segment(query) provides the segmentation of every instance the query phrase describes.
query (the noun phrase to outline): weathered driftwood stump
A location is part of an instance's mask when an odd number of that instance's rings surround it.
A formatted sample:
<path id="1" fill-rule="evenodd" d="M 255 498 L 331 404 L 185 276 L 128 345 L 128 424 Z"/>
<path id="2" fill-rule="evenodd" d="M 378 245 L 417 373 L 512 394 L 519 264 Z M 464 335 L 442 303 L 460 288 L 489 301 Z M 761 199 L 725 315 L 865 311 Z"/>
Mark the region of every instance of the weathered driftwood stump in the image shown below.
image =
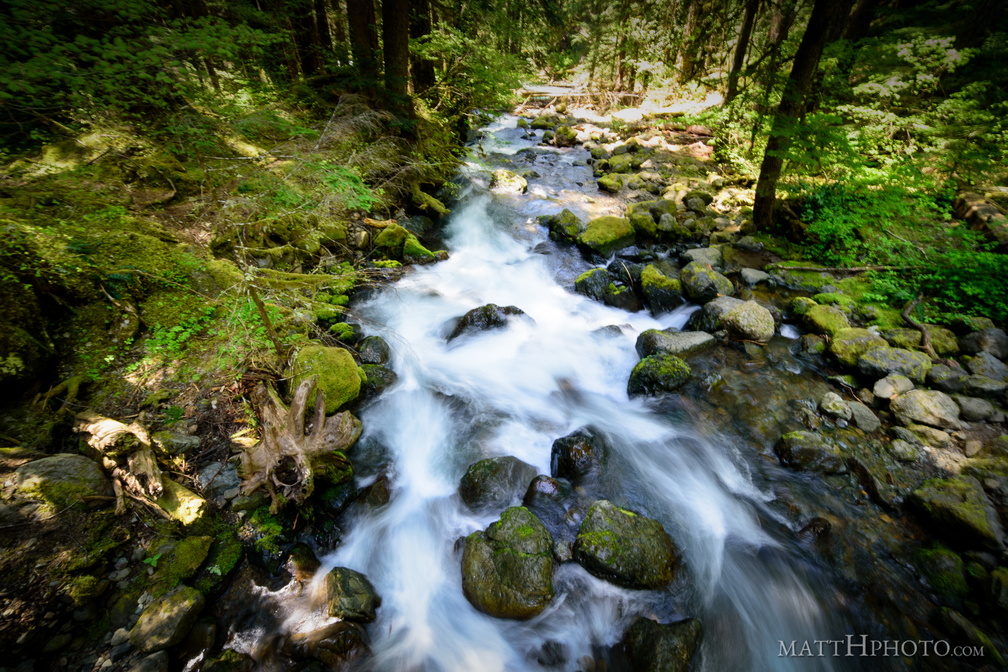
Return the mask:
<path id="1" fill-rule="evenodd" d="M 86 443 L 102 455 L 102 464 L 111 476 L 115 493 L 118 513 L 125 511 L 123 492 L 135 499 L 143 498 L 144 503 L 154 507 L 153 500 L 158 499 L 163 493 L 162 473 L 155 457 L 147 430 L 137 423 L 127 424 L 97 414 L 92 411 L 85 411 L 77 415 L 76 430 L 87 435 Z"/>
<path id="2" fill-rule="evenodd" d="M 314 379 L 307 379 L 297 389 L 288 409 L 272 386 L 261 383 L 257 386 L 252 395 L 261 423 L 261 441 L 242 452 L 239 472 L 243 479 L 242 492 L 247 495 L 261 487 L 266 487 L 272 500 L 271 510 L 276 511 L 287 501 L 301 503 L 313 493 L 315 475 L 321 471 L 351 473 L 350 464 L 343 453 L 357 441 L 362 431 L 361 422 L 348 411 L 325 417 L 324 394 L 319 390 L 314 397 L 314 416 L 309 433 L 305 434 L 305 412 L 308 401 L 316 387 Z"/>

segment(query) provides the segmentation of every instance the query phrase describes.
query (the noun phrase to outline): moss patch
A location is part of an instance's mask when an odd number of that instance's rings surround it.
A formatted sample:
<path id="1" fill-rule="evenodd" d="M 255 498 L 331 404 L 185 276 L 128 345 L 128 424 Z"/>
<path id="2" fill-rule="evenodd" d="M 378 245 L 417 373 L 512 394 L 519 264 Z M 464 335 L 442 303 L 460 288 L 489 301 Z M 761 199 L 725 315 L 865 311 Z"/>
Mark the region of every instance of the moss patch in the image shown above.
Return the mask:
<path id="1" fill-rule="evenodd" d="M 302 348 L 296 356 L 291 368 L 290 390 L 295 390 L 304 380 L 315 376 L 317 388 L 325 394 L 325 412 L 330 415 L 345 404 L 357 398 L 362 383 L 366 379 L 363 370 L 357 365 L 349 351 L 339 348 L 310 345 Z"/>

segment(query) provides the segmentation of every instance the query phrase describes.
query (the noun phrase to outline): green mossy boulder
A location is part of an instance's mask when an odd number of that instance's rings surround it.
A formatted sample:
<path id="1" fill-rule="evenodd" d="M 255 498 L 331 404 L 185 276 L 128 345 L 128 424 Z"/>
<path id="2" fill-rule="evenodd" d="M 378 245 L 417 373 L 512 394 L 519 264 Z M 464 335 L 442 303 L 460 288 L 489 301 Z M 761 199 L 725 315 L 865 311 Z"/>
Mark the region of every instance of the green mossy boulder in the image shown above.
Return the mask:
<path id="1" fill-rule="evenodd" d="M 558 147 L 570 147 L 577 144 L 577 132 L 573 130 L 570 126 L 562 125 L 556 128 L 554 138 L 554 145 Z"/>
<path id="2" fill-rule="evenodd" d="M 641 212 L 628 215 L 633 229 L 639 235 L 651 239 L 657 238 L 658 232 L 657 224 L 651 215 L 647 212 Z"/>
<path id="3" fill-rule="evenodd" d="M 910 494 L 907 501 L 909 506 L 938 537 L 954 545 L 967 548 L 980 548 L 1000 551 L 1003 547 L 1004 533 L 996 511 L 988 499 L 979 481 L 966 475 L 949 478 L 928 480 Z"/>
<path id="4" fill-rule="evenodd" d="M 289 388 L 293 391 L 305 380 L 315 376 L 317 388 L 325 394 L 325 411 L 328 416 L 341 407 L 357 398 L 365 378 L 363 370 L 357 365 L 349 351 L 342 348 L 310 345 L 302 348 L 296 356 L 290 370 Z"/>
<path id="5" fill-rule="evenodd" d="M 644 358 L 634 367 L 629 378 L 627 391 L 629 395 L 652 395 L 677 390 L 689 380 L 691 373 L 689 366 L 679 357 L 666 354 L 656 354 Z"/>
<path id="6" fill-rule="evenodd" d="M 854 368 L 862 354 L 871 349 L 886 346 L 886 340 L 869 330 L 860 328 L 846 328 L 838 331 L 834 334 L 829 346 L 829 351 L 841 365 Z"/>
<path id="7" fill-rule="evenodd" d="M 616 506 L 605 499 L 592 505 L 579 530 L 573 549 L 574 558 L 593 575 L 627 588 L 638 589 L 659 589 L 668 585 L 675 577 L 680 561 L 680 553 L 658 521 Z"/>
<path id="8" fill-rule="evenodd" d="M 136 624 L 129 632 L 129 642 L 142 653 L 151 653 L 163 650 L 180 643 L 195 623 L 205 604 L 205 597 L 197 590 L 187 586 L 180 586 L 151 602 L 142 612 Z"/>
<path id="9" fill-rule="evenodd" d="M 605 256 L 609 256 L 618 250 L 631 245 L 636 241 L 633 229 L 628 219 L 612 216 L 604 216 L 589 221 L 585 230 L 578 237 L 579 244 L 593 252 Z"/>
<path id="10" fill-rule="evenodd" d="M 721 319 L 723 325 L 733 339 L 765 343 L 771 339 L 775 332 L 775 323 L 772 315 L 768 309 L 753 301 L 747 301 L 726 312 Z"/>
<path id="11" fill-rule="evenodd" d="M 82 455 L 60 453 L 26 463 L 15 470 L 15 481 L 18 491 L 24 496 L 41 502 L 50 510 L 59 510 L 82 502 L 81 497 L 107 497 L 112 495 L 112 485 L 96 462 Z"/>
<path id="12" fill-rule="evenodd" d="M 462 585 L 465 596 L 475 608 L 482 612 L 498 618 L 528 619 L 542 612 L 554 597 L 552 575 L 554 563 L 552 538 L 542 522 L 524 507 L 512 507 L 505 510 L 498 521 L 492 524 L 484 531 L 477 531 L 467 537 L 462 560 Z"/>
<path id="13" fill-rule="evenodd" d="M 578 293 L 599 301 L 603 300 L 613 279 L 605 268 L 594 268 L 584 272 L 575 279 L 575 291 Z"/>
<path id="14" fill-rule="evenodd" d="M 624 182 L 623 176 L 616 174 L 606 174 L 599 178 L 597 182 L 599 190 L 602 191 L 613 194 L 617 193 L 622 189 Z"/>
<path id="15" fill-rule="evenodd" d="M 729 279 L 713 269 L 692 261 L 681 270 L 680 278 L 685 294 L 693 301 L 699 303 L 705 303 L 721 295 L 731 295 L 734 291 L 734 287 Z"/>
<path id="16" fill-rule="evenodd" d="M 616 173 L 623 174 L 632 173 L 639 169 L 644 159 L 640 153 L 625 153 L 621 154 L 615 154 L 611 157 L 605 160 L 603 168 L 611 173 Z"/>
<path id="17" fill-rule="evenodd" d="M 684 300 L 682 294 L 682 285 L 679 279 L 669 277 L 659 271 L 654 265 L 649 264 L 641 271 L 640 284 L 645 300 L 655 315 L 670 311 L 682 304 Z"/>
<path id="18" fill-rule="evenodd" d="M 335 567 L 325 577 L 326 596 L 329 615 L 346 621 L 371 622 L 375 619 L 377 609 L 381 604 L 381 599 L 366 576 L 354 570 L 343 567 Z"/>
<path id="19" fill-rule="evenodd" d="M 774 447 L 774 451 L 782 465 L 797 470 L 821 472 L 829 474 L 846 472 L 845 458 L 838 448 L 826 442 L 819 433 L 808 431 L 795 431 L 783 435 Z"/>
<path id="20" fill-rule="evenodd" d="M 148 552 L 148 557 L 158 557 L 157 568 L 150 580 L 149 589 L 156 598 L 176 587 L 182 582 L 194 576 L 209 554 L 213 539 L 208 536 L 195 536 L 176 541 L 168 541 L 158 544 Z"/>
<path id="21" fill-rule="evenodd" d="M 688 672 L 691 661 L 702 637 L 702 626 L 697 619 L 688 619 L 669 624 L 662 624 L 642 616 L 637 618 L 624 635 L 619 646 L 630 662 L 630 668 L 638 672 Z"/>
<path id="22" fill-rule="evenodd" d="M 837 292 L 831 292 L 827 293 L 818 293 L 811 298 L 819 304 L 837 306 L 848 314 L 852 312 L 856 305 L 856 301 L 847 295 Z"/>
<path id="23" fill-rule="evenodd" d="M 955 605 L 961 604 L 968 594 L 969 588 L 965 577 L 963 560 L 959 555 L 947 548 L 940 545 L 936 545 L 930 548 L 917 550 L 914 555 L 914 563 L 930 587 L 944 603 Z"/>
<path id="24" fill-rule="evenodd" d="M 392 224 L 381 231 L 374 239 L 375 246 L 383 250 L 388 257 L 416 264 L 428 263 L 436 259 L 436 254 L 428 250 L 420 243 L 416 236 L 403 227 L 397 224 Z"/>
<path id="25" fill-rule="evenodd" d="M 931 360 L 925 353 L 886 346 L 878 346 L 867 350 L 858 358 L 857 366 L 860 372 L 869 378 L 878 379 L 894 373 L 903 375 L 916 383 L 923 383 L 931 366 Z"/>
<path id="26" fill-rule="evenodd" d="M 564 209 L 560 213 L 545 218 L 545 223 L 550 233 L 550 237 L 555 240 L 563 240 L 574 241 L 584 229 L 584 225 L 578 217 L 568 209 Z"/>
<path id="27" fill-rule="evenodd" d="M 817 304 L 808 307 L 803 316 L 806 326 L 815 333 L 824 335 L 833 336 L 842 330 L 850 328 L 849 322 L 845 313 L 839 307 Z"/>

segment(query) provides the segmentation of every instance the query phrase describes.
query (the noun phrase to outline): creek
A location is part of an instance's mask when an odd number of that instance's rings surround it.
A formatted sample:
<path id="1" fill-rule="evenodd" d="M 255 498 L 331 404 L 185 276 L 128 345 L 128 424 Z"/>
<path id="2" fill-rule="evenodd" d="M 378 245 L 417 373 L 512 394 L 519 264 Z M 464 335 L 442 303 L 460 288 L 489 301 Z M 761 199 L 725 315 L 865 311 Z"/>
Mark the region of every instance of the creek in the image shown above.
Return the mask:
<path id="1" fill-rule="evenodd" d="M 634 340 L 645 328 L 683 327 L 694 305 L 655 317 L 645 311 L 628 313 L 572 292 L 573 279 L 590 266 L 575 249 L 551 242 L 534 217 L 568 208 L 583 219 L 621 211 L 619 202 L 597 192 L 586 149 L 537 149 L 509 116 L 488 127 L 466 170 L 465 190 L 442 231 L 449 260 L 414 270 L 354 308 L 371 332 L 389 342 L 398 382 L 361 413 L 365 432 L 352 457 L 364 479 L 388 474 L 391 501 L 382 507 L 353 509 L 341 545 L 327 557 L 306 595 L 317 594 L 321 577 L 335 565 L 365 573 L 383 600 L 376 621 L 368 627 L 373 655 L 368 669 L 452 671 L 475 670 L 588 669 L 616 643 L 636 616 L 647 615 L 664 622 L 697 617 L 705 631 L 696 660 L 702 670 L 801 670 L 841 668 L 829 658 L 801 659 L 779 655 L 781 642 L 836 638 L 857 630 L 839 592 L 796 540 L 797 526 L 772 505 L 775 495 L 764 460 L 744 445 L 745 428 L 733 435 L 712 433 L 684 407 L 673 413 L 655 399 L 628 398 L 628 374 L 638 360 Z M 461 502 L 457 486 L 468 465 L 485 457 L 512 455 L 549 474 L 552 441 L 588 425 L 605 437 L 610 452 L 603 472 L 580 493 L 591 500 L 604 498 L 660 521 L 683 553 L 685 569 L 666 591 L 629 591 L 590 575 L 574 561 L 558 565 L 554 575 L 556 597 L 543 613 L 527 621 L 497 619 L 478 612 L 463 596 L 458 540 L 498 519 L 500 511 L 475 514 Z M 447 339 L 455 318 L 486 303 L 519 307 L 528 317 L 511 319 L 507 327 Z M 282 630 L 307 632 L 324 620 L 317 602 L 302 596 L 285 599 Z M 500 166 L 534 169 L 527 194 L 502 196 L 487 191 L 488 173 Z M 541 666 L 543 651 L 562 651 L 554 667 Z M 786 353 L 792 340 L 776 336 L 776 348 Z"/>

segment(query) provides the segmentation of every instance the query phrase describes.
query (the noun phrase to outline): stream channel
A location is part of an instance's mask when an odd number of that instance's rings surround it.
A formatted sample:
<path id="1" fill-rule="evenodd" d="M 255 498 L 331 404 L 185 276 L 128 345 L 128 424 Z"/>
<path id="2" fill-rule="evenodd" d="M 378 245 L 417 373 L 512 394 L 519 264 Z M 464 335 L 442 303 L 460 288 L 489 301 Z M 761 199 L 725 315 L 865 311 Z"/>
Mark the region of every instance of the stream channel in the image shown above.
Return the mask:
<path id="1" fill-rule="evenodd" d="M 506 115 L 486 129 L 464 172 L 465 191 L 442 231 L 449 260 L 418 268 L 353 308 L 370 332 L 390 343 L 398 382 L 360 413 L 365 432 L 352 457 L 364 482 L 382 472 L 390 478 L 391 501 L 382 507 L 354 509 L 339 547 L 324 559 L 313 584 L 283 600 L 281 630 L 305 633 L 328 621 L 317 597 L 320 580 L 332 566 L 348 567 L 366 575 L 382 599 L 376 621 L 368 627 L 372 653 L 367 669 L 453 671 L 618 669 L 618 665 L 600 663 L 636 617 L 645 615 L 664 623 L 695 617 L 703 624 L 703 636 L 693 667 L 707 671 L 852 669 L 851 659 L 781 657 L 781 642 L 839 638 L 858 630 L 857 615 L 796 535 L 799 524 L 783 515 L 768 477 L 778 467 L 746 443 L 744 427 L 732 435 L 711 434 L 683 402 L 672 412 L 660 399 L 627 397 L 627 377 L 639 358 L 634 347 L 637 334 L 648 328 L 683 327 L 695 305 L 657 316 L 613 308 L 573 292 L 574 277 L 591 267 L 573 247 L 552 242 L 535 217 L 568 208 L 583 220 L 623 211 L 619 201 L 598 192 L 585 148 L 556 149 L 538 146 Z M 497 521 L 501 510 L 474 514 L 459 499 L 459 482 L 469 464 L 486 457 L 513 455 L 549 475 L 552 442 L 588 425 L 604 437 L 610 451 L 599 477 L 579 488 L 587 503 L 602 498 L 660 521 L 683 554 L 683 570 L 666 590 L 628 590 L 594 577 L 574 561 L 557 564 L 553 578 L 556 597 L 542 613 L 527 621 L 497 619 L 478 612 L 462 594 L 460 539 Z M 528 316 L 510 319 L 507 327 L 446 338 L 458 316 L 487 303 L 520 308 Z M 534 169 L 527 194 L 495 195 L 487 187 L 493 168 Z M 768 347 L 787 354 L 797 341 L 778 335 Z M 766 382 L 753 379 L 756 397 Z"/>

